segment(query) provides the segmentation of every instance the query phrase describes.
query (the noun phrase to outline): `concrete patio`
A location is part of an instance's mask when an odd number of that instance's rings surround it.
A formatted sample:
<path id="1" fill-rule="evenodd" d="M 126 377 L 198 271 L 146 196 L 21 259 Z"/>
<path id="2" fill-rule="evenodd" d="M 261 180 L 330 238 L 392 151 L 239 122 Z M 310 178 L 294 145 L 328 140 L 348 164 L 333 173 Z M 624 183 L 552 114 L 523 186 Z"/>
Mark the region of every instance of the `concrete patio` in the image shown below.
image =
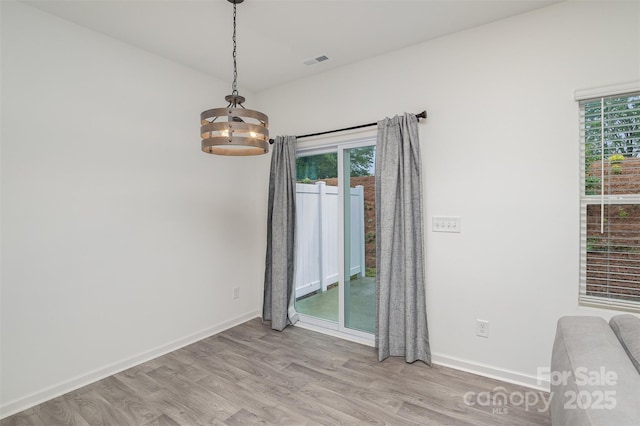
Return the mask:
<path id="1" fill-rule="evenodd" d="M 344 325 L 350 328 L 370 333 L 375 333 L 375 305 L 376 301 L 375 286 L 375 277 L 360 277 L 349 282 L 349 294 L 351 300 L 348 319 Z M 302 297 L 296 301 L 295 307 L 299 313 L 335 322 L 338 322 L 339 309 L 338 305 L 339 285 L 325 291 Z"/>

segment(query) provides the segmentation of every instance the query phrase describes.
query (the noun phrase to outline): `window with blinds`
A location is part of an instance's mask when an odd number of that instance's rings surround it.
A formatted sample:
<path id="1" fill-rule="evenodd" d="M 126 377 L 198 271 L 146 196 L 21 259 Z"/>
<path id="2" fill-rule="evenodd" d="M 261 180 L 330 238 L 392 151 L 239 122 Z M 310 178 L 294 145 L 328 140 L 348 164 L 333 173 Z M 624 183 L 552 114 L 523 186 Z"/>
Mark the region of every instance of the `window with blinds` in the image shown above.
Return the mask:
<path id="1" fill-rule="evenodd" d="M 581 174 L 582 183 L 581 200 L 581 247 L 580 302 L 584 304 L 619 308 L 640 312 L 640 91 L 580 100 Z"/>

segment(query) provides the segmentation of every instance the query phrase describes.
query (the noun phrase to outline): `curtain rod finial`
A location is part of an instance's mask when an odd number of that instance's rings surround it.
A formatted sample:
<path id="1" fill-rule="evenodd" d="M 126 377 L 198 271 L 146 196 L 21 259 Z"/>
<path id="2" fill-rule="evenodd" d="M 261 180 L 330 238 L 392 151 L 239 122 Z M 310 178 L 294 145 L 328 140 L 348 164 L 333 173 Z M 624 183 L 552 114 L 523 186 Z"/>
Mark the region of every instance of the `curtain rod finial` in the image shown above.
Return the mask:
<path id="1" fill-rule="evenodd" d="M 418 119 L 422 118 L 426 119 L 427 117 L 427 113 L 425 109 L 424 111 L 420 112 L 422 113 L 416 114 L 416 116 Z"/>

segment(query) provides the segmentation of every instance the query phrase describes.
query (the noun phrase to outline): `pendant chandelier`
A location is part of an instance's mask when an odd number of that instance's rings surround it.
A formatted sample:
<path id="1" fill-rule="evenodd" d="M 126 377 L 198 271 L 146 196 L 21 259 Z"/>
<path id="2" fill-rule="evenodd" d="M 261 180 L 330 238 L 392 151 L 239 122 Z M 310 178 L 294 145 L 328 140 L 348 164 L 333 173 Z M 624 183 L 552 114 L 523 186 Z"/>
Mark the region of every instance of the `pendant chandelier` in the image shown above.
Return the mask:
<path id="1" fill-rule="evenodd" d="M 228 0 L 233 6 L 233 76 L 232 93 L 224 98 L 228 103 L 227 107 L 210 109 L 201 113 L 201 127 L 202 151 L 212 154 L 238 156 L 258 155 L 267 153 L 269 148 L 268 117 L 264 113 L 244 108 L 245 98 L 239 94 L 237 89 L 236 34 L 236 6 L 245 0 Z"/>

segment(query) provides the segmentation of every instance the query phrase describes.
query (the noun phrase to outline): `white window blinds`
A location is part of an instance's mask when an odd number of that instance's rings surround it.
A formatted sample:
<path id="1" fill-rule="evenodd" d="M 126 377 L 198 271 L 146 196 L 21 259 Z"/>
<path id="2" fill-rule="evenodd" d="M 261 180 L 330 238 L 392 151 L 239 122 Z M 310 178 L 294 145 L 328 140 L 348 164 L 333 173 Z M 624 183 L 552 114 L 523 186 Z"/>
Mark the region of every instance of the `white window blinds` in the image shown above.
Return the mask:
<path id="1" fill-rule="evenodd" d="M 640 91 L 603 97 L 580 100 L 581 172 L 582 184 L 581 199 L 581 247 L 580 302 L 584 304 L 613 307 L 640 311 Z"/>

